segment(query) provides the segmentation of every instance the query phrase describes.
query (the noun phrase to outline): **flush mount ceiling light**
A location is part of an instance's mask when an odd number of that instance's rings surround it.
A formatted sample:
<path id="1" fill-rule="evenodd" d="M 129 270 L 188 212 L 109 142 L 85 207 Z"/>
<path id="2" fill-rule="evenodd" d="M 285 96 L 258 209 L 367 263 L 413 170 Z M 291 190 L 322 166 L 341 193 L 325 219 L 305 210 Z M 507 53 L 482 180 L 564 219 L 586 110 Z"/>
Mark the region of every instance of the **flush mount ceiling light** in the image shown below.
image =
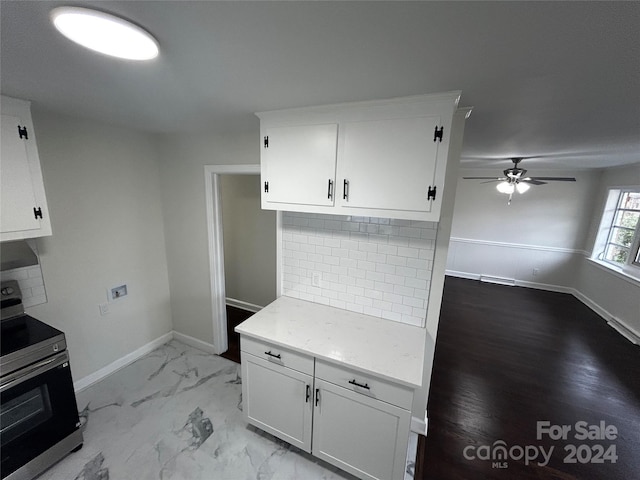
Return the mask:
<path id="1" fill-rule="evenodd" d="M 159 51 L 157 42 L 148 32 L 126 20 L 107 13 L 85 8 L 75 7 L 59 7 L 51 10 L 51 19 L 57 30 L 70 40 L 92 50 L 111 56 L 132 60 L 149 60 L 155 58 Z"/>

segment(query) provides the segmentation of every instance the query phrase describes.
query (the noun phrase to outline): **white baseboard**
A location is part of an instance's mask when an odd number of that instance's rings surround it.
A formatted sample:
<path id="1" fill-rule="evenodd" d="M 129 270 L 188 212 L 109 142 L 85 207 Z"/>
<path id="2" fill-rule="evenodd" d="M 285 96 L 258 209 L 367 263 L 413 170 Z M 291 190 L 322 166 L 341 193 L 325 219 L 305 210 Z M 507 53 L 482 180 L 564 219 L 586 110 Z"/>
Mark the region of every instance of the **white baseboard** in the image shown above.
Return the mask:
<path id="1" fill-rule="evenodd" d="M 174 332 L 169 332 L 148 343 L 95 372 L 84 377 L 74 383 L 74 389 L 76 393 L 85 389 L 137 360 L 162 345 L 166 343 L 174 338 Z"/>
<path id="2" fill-rule="evenodd" d="M 425 412 L 424 420 L 417 417 L 411 416 L 411 424 L 410 429 L 412 432 L 426 436 L 427 430 L 427 417 Z"/>
<path id="3" fill-rule="evenodd" d="M 456 271 L 447 269 L 445 272 L 445 275 L 459 278 L 463 278 L 473 280 L 480 280 L 481 275 L 467 272 Z"/>
<path id="4" fill-rule="evenodd" d="M 569 293 L 573 294 L 575 290 L 569 287 L 557 285 L 514 279 L 510 279 L 501 277 L 496 277 L 466 272 L 450 270 L 446 270 L 445 274 L 448 276 L 473 280 L 477 280 L 489 283 L 494 283 L 503 285 L 516 286 L 565 293 Z"/>
<path id="5" fill-rule="evenodd" d="M 572 294 L 579 300 L 593 311 L 603 318 L 607 323 L 619 333 L 636 345 L 640 345 L 640 333 L 627 325 L 618 318 L 577 290 L 573 289 Z"/>
<path id="6" fill-rule="evenodd" d="M 256 313 L 264 307 L 247 302 L 232 298 L 226 296 L 226 304 L 230 306 L 238 308 Z"/>
<path id="7" fill-rule="evenodd" d="M 204 352 L 212 354 L 218 354 L 214 345 L 184 334 L 174 331 L 173 332 L 173 338 L 185 344 L 193 347 Z"/>
<path id="8" fill-rule="evenodd" d="M 516 280 L 515 285 L 517 286 L 554 292 L 563 293 L 567 293 L 574 294 L 575 289 L 569 287 L 557 285 L 526 281 L 520 280 Z"/>

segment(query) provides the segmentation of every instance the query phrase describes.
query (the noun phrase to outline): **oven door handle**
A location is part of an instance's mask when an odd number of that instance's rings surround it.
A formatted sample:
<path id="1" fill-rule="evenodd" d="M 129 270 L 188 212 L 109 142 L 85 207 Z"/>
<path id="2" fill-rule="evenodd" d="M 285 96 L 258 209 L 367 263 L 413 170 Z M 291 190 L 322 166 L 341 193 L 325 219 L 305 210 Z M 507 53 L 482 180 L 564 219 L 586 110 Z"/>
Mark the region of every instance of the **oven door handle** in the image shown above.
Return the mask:
<path id="1" fill-rule="evenodd" d="M 3 392 L 24 382 L 50 370 L 64 363 L 69 361 L 68 353 L 66 352 L 61 352 L 51 357 L 29 366 L 10 374 L 0 380 L 0 392 Z"/>

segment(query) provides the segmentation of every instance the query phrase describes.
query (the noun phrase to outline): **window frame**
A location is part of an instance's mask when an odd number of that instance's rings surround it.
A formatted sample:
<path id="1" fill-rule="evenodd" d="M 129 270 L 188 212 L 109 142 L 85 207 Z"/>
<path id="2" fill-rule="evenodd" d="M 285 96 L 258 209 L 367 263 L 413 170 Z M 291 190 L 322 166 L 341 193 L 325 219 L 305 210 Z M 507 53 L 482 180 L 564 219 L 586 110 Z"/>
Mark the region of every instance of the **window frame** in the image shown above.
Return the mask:
<path id="1" fill-rule="evenodd" d="M 617 244 L 611 241 L 616 227 L 620 229 L 620 226 L 615 224 L 617 216 L 620 211 L 636 211 L 640 212 L 640 209 L 627 209 L 621 208 L 621 201 L 625 193 L 640 193 L 640 186 L 626 186 L 622 187 L 613 187 L 609 188 L 600 224 L 591 259 L 596 261 L 605 267 L 640 280 L 640 219 L 636 225 L 633 234 L 633 239 L 629 247 Z M 627 260 L 623 263 L 607 260 L 605 256 L 610 245 L 615 245 L 628 250 Z"/>

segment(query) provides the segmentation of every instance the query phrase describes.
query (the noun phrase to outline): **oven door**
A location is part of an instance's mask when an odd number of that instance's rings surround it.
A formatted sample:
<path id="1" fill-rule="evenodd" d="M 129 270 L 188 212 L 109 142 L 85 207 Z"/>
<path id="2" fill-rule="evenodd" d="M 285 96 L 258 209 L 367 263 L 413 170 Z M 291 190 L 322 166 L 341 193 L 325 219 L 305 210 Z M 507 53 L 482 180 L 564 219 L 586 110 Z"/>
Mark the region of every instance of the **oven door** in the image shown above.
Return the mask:
<path id="1" fill-rule="evenodd" d="M 67 352 L 65 351 L 43 360 L 4 377 L 0 381 L 0 442 L 2 479 L 7 476 L 68 436 L 80 427 L 75 396 Z"/>

